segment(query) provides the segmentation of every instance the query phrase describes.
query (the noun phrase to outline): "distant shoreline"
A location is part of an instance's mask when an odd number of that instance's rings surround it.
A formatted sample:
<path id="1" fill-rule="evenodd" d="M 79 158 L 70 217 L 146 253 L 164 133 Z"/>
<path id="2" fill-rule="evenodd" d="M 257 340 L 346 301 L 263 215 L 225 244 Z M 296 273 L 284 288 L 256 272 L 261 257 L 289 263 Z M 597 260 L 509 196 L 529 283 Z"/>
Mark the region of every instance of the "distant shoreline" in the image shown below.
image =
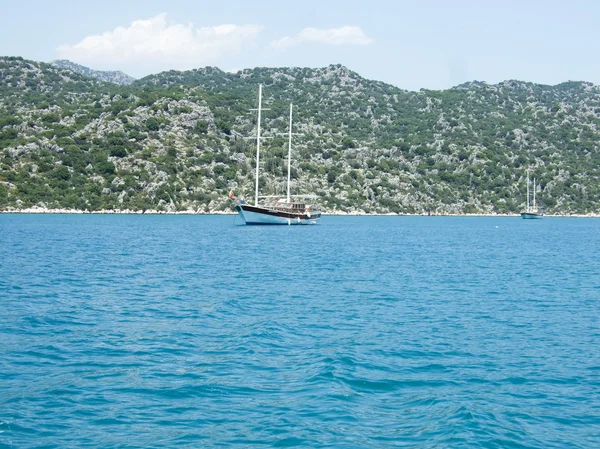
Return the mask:
<path id="1" fill-rule="evenodd" d="M 210 212 L 189 210 L 182 211 L 134 210 L 102 210 L 94 211 L 70 209 L 25 208 L 27 209 L 4 210 L 0 210 L 0 214 L 35 214 L 66 215 L 70 214 L 75 215 L 85 215 L 89 214 L 102 215 L 238 215 L 233 211 L 208 211 Z M 388 213 L 384 214 L 370 213 L 336 212 L 331 212 L 327 213 L 322 213 L 322 216 L 347 216 L 358 217 L 379 216 L 402 217 L 508 217 L 516 218 L 521 214 L 476 214 L 472 213 L 460 214 L 429 214 L 425 213 L 421 214 Z M 543 217 L 558 218 L 600 218 L 600 214 L 558 214 L 552 215 L 548 214 Z"/>

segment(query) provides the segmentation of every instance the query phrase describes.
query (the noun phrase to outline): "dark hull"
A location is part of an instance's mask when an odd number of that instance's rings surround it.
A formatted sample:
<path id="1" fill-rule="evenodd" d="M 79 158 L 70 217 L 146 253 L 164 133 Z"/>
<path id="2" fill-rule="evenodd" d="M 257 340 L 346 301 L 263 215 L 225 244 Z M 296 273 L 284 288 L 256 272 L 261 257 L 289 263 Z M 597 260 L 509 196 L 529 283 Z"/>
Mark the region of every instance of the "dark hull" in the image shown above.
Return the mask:
<path id="1" fill-rule="evenodd" d="M 534 213 L 523 212 L 522 211 L 521 216 L 523 219 L 541 219 L 543 216 L 543 214 L 539 213 Z"/>
<path id="2" fill-rule="evenodd" d="M 320 212 L 297 212 L 281 210 L 276 210 L 259 206 L 253 206 L 245 204 L 238 204 L 235 208 L 244 221 L 248 225 L 285 225 L 308 224 L 314 224 L 321 215 Z"/>

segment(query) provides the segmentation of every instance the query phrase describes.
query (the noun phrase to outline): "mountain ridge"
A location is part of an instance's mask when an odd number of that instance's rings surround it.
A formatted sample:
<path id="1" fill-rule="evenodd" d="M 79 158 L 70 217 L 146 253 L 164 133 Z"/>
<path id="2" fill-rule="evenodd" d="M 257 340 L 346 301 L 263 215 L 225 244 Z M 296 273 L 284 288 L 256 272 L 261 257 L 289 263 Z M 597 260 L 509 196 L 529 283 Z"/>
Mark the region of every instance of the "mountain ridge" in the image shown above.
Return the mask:
<path id="1" fill-rule="evenodd" d="M 121 85 L 128 85 L 132 83 L 137 79 L 121 71 L 102 71 L 93 69 L 73 62 L 68 60 L 53 60 L 51 64 L 61 68 L 71 70 L 80 74 L 103 81 Z"/>
<path id="2" fill-rule="evenodd" d="M 0 58 L 0 209 L 42 206 L 46 208 L 223 211 L 230 207 L 225 194 L 230 190 L 252 197 L 254 149 L 247 138 L 255 134 L 255 118 L 247 110 L 256 107 L 258 84 L 264 84 L 264 105 L 272 110 L 265 114 L 263 126 L 266 137 L 260 191 L 270 195 L 284 191 L 285 139 L 289 101 L 295 104 L 295 132 L 302 133 L 294 141 L 294 190 L 319 194 L 326 213 L 517 213 L 524 204 L 524 182 L 527 168 L 539 179 L 538 196 L 551 214 L 597 213 L 599 209 L 600 150 L 600 88 L 588 82 L 567 82 L 552 86 L 509 80 L 495 85 L 476 81 L 445 90 L 407 91 L 382 82 L 368 80 L 338 63 L 321 68 L 254 68 L 231 73 L 212 67 L 180 72 L 170 71 L 148 76 L 125 86 L 107 83 L 50 65 L 17 58 Z"/>

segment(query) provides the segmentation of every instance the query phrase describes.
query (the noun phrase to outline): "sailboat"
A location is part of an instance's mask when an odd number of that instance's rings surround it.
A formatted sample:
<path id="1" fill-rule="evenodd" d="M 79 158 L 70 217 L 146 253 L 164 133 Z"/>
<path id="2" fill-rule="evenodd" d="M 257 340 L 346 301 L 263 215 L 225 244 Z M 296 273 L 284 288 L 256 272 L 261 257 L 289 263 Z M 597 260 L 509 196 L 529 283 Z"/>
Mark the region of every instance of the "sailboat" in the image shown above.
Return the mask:
<path id="1" fill-rule="evenodd" d="M 259 85 L 258 114 L 256 145 L 256 172 L 254 205 L 247 204 L 243 199 L 236 198 L 232 190 L 228 196 L 235 202 L 235 209 L 247 225 L 298 225 L 315 224 L 320 217 L 321 213 L 318 206 L 307 202 L 304 200 L 316 198 L 316 195 L 290 195 L 291 171 L 292 127 L 292 115 L 293 107 L 290 103 L 289 130 L 288 157 L 287 197 L 271 196 L 259 197 L 259 176 L 260 146 L 261 138 L 260 134 L 262 104 L 262 85 Z"/>
<path id="2" fill-rule="evenodd" d="M 529 171 L 527 171 L 527 205 L 526 210 L 521 212 L 521 217 L 524 219 L 541 219 L 543 215 L 543 212 L 539 210 L 536 206 L 536 180 L 534 177 L 533 183 L 534 187 L 533 188 L 533 205 L 531 208 L 529 203 L 530 193 L 530 186 Z"/>

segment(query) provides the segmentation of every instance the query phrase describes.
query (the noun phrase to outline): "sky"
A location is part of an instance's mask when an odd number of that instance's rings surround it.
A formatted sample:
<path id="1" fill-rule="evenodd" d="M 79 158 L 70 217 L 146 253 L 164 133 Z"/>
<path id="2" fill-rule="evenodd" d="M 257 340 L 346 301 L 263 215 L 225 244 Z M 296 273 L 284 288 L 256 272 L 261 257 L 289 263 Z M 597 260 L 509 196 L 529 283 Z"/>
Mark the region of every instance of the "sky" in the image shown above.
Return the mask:
<path id="1" fill-rule="evenodd" d="M 68 59 L 97 70 L 120 70 L 137 78 L 169 69 L 182 70 L 214 65 L 228 71 L 256 67 L 322 67 L 332 64 L 342 64 L 366 78 L 385 82 L 407 90 L 444 89 L 473 80 L 495 83 L 512 79 L 552 85 L 571 80 L 600 83 L 600 2 L 585 0 L 494 0 L 420 0 L 368 0 L 298 0 L 294 1 L 184 0 L 103 0 L 99 2 L 60 0 L 0 0 L 3 19 L 0 29 L 0 54 L 47 62 L 57 59 Z"/>

